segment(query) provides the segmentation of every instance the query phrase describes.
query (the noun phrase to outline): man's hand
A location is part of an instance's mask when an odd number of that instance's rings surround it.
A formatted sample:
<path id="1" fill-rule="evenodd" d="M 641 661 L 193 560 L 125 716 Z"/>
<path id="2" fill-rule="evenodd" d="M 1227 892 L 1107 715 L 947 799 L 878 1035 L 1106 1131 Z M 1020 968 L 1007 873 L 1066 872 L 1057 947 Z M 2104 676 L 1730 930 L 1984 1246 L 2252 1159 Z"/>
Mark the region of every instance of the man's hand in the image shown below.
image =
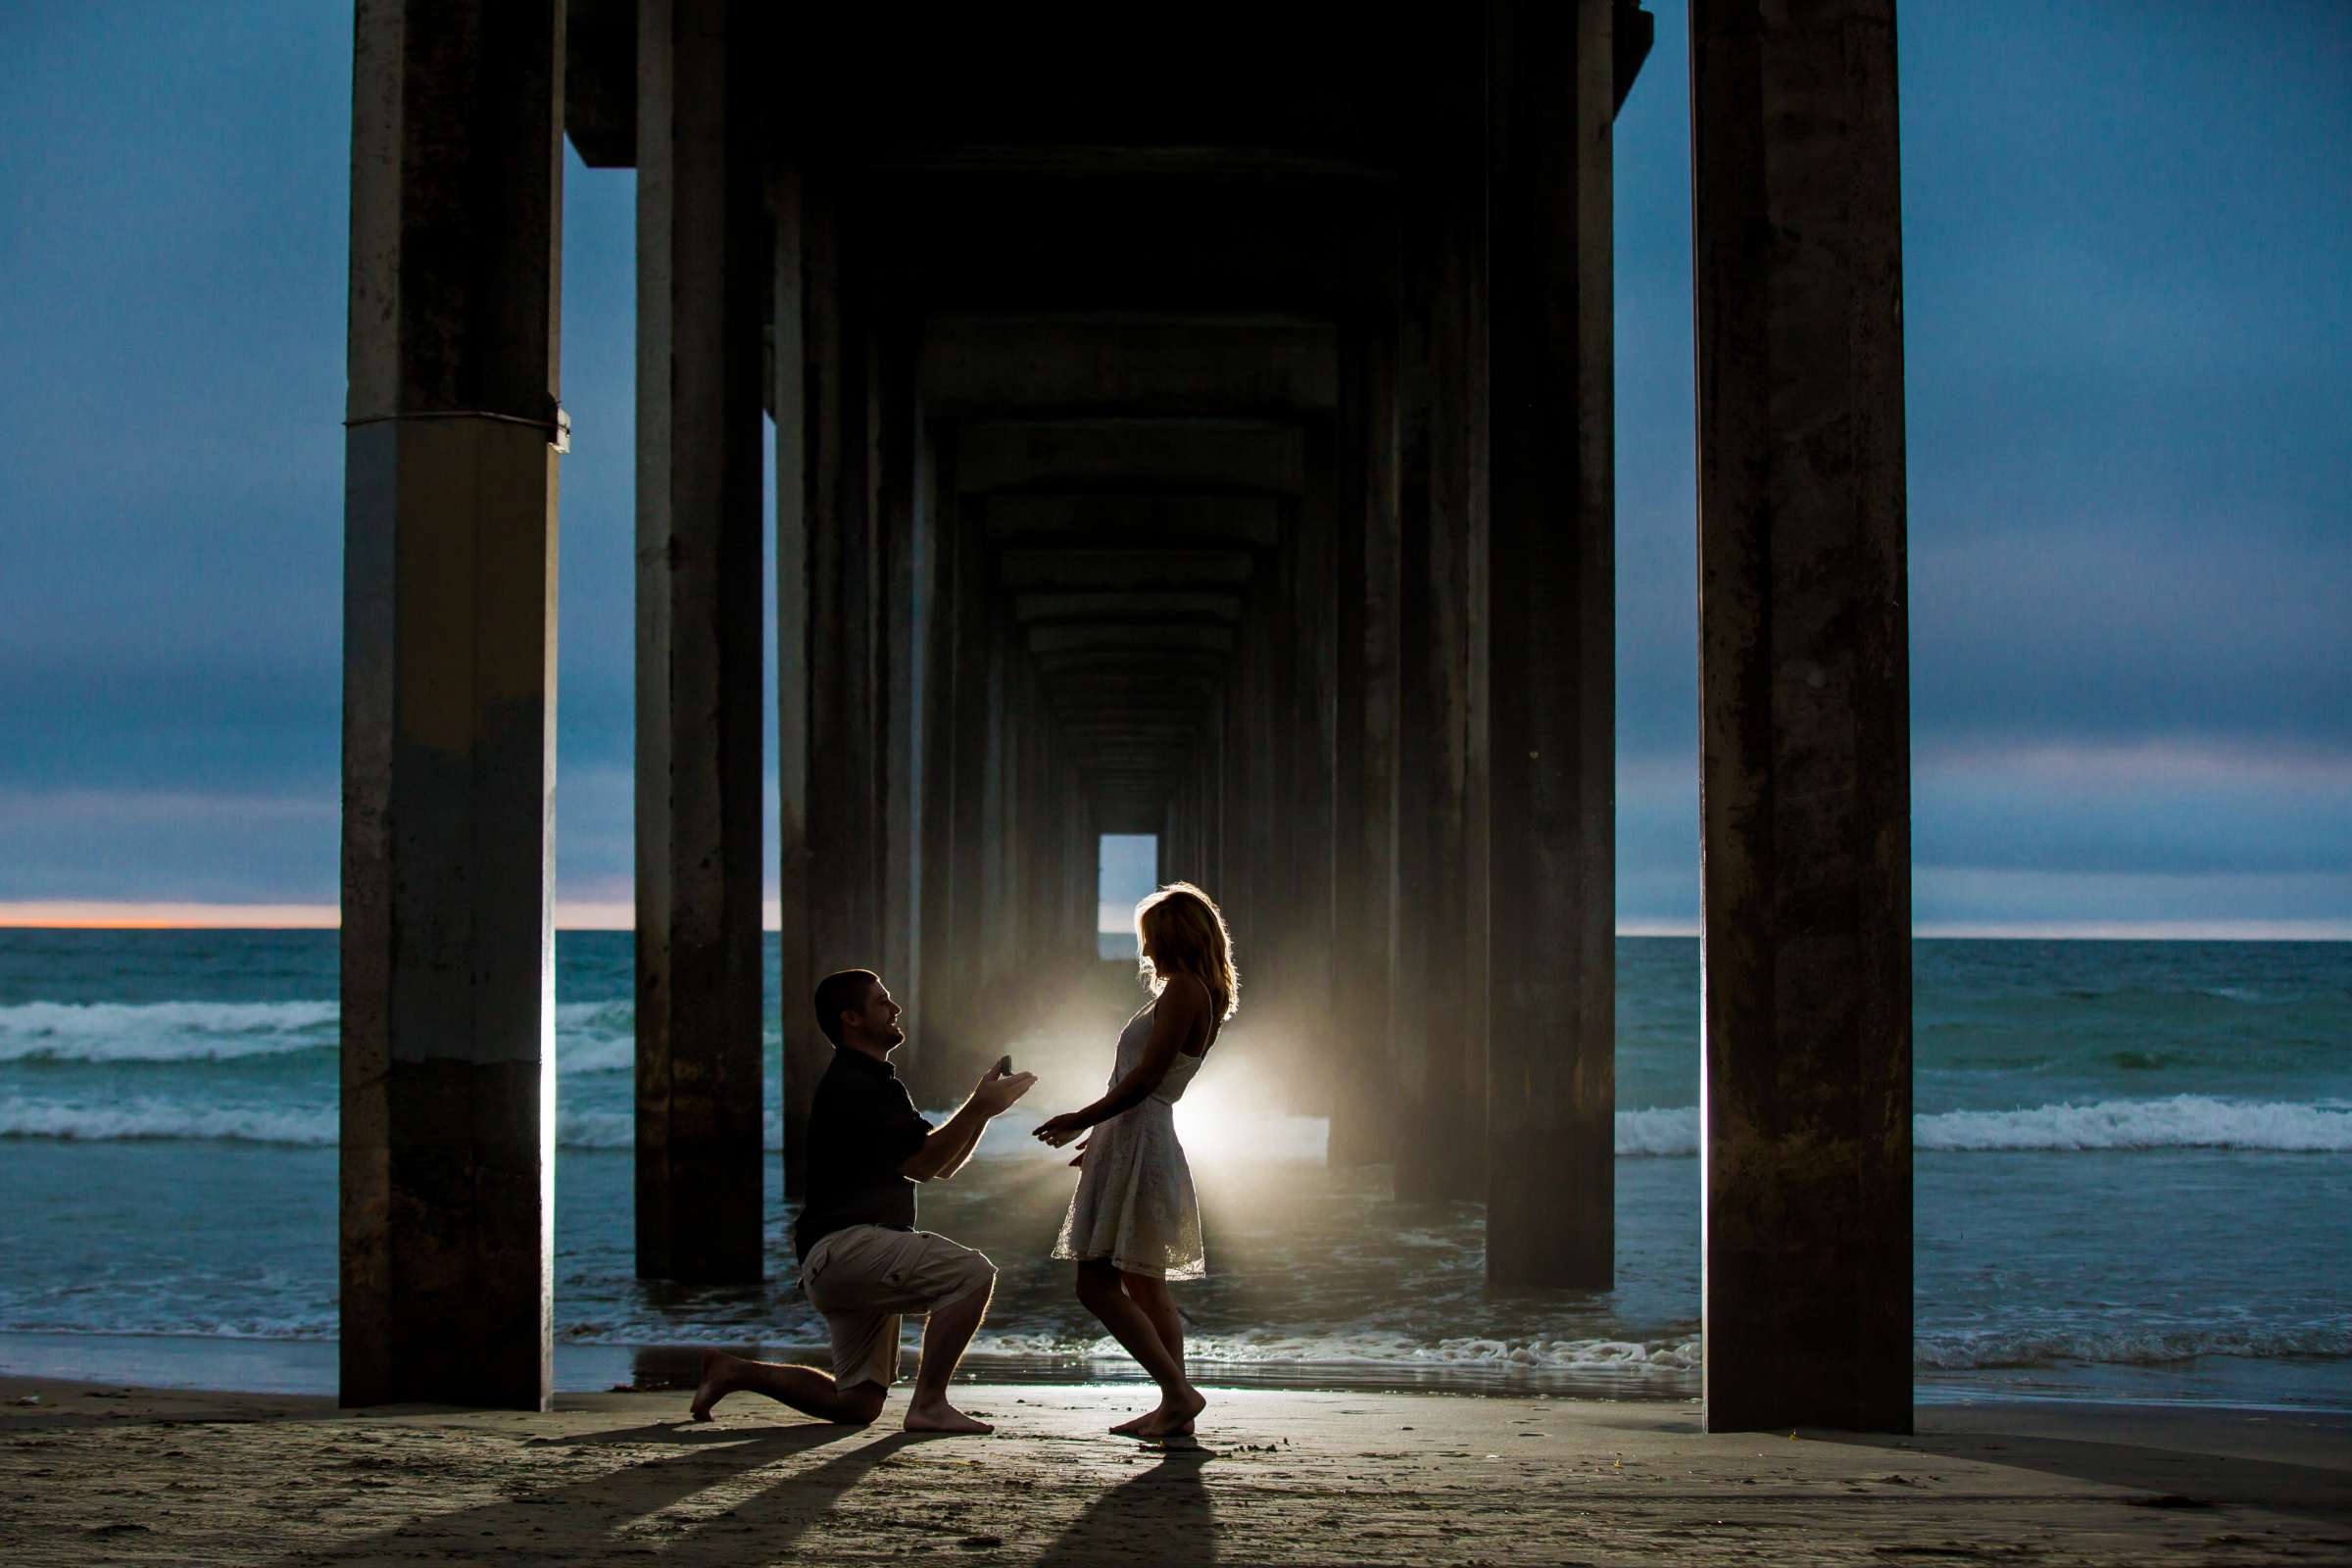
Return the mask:
<path id="1" fill-rule="evenodd" d="M 1034 1073 L 1002 1074 L 993 1066 L 979 1081 L 972 1098 L 986 1115 L 993 1118 L 1007 1109 L 1028 1092 L 1038 1080 Z"/>
<path id="2" fill-rule="evenodd" d="M 1034 1136 L 1050 1146 L 1057 1149 L 1065 1146 L 1086 1132 L 1092 1124 L 1077 1112 L 1060 1114 L 1049 1119 L 1034 1130 Z"/>
<path id="3" fill-rule="evenodd" d="M 1067 1163 L 1073 1168 L 1083 1168 L 1083 1163 L 1088 1146 L 1088 1142 L 1079 1142 L 1076 1156 Z"/>

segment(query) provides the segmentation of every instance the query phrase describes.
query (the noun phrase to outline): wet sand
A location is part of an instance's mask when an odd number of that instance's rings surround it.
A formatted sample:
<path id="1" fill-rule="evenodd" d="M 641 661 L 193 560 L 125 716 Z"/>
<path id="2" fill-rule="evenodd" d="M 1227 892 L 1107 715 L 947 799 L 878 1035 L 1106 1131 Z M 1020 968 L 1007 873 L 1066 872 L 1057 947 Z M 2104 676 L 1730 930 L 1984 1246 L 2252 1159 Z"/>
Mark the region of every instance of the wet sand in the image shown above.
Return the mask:
<path id="1" fill-rule="evenodd" d="M 1000 1423 L 992 1439 L 913 1440 L 896 1431 L 905 1387 L 874 1428 L 822 1426 L 739 1395 L 707 1426 L 687 1423 L 682 1392 L 564 1396 L 547 1415 L 400 1408 L 342 1412 L 322 1398 L 168 1392 L 0 1376 L 0 1557 L 10 1563 L 587 1564 L 654 1558 L 715 1565 L 888 1560 L 1153 1564 L 1783 1562 L 2237 1563 L 2352 1561 L 2352 1422 L 2305 1413 L 2082 1405 L 1922 1406 L 1916 1437 L 1858 1439 L 1826 1434 L 1703 1436 L 1694 1405 L 1434 1395 L 1218 1390 L 1197 1448 L 1148 1451 L 1102 1430 L 1144 1406 L 1140 1388 L 958 1385 L 959 1403 Z"/>

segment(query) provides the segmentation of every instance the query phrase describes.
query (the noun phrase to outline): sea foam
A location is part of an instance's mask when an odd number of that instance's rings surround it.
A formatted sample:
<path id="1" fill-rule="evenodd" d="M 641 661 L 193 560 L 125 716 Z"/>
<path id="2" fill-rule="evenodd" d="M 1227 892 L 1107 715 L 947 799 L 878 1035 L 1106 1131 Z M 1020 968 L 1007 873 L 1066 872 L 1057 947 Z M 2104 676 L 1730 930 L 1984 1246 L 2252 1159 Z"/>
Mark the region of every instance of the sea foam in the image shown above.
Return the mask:
<path id="1" fill-rule="evenodd" d="M 2207 1356 L 2271 1357 L 2352 1357 L 2352 1316 L 2305 1322 L 2264 1325 L 2235 1322 L 2110 1328 L 2003 1328 L 1921 1334 L 1914 1341 L 1914 1368 L 1942 1371 L 2040 1367 L 2070 1362 L 2133 1365 L 2164 1365 Z"/>
<path id="2" fill-rule="evenodd" d="M 170 1002 L 146 1004 L 78 1004 L 38 1002 L 0 1006 L 0 1062 L 115 1063 L 198 1063 L 336 1051 L 340 1037 L 339 1004 L 331 1000 L 260 1002 Z M 557 1008 L 558 1063 L 564 1075 L 631 1071 L 634 1064 L 633 1008 L 627 1001 L 560 1004 Z"/>
<path id="3" fill-rule="evenodd" d="M 2020 1151 L 2081 1151 L 2200 1148 L 2313 1152 L 2352 1151 L 2352 1113 L 2319 1104 L 2233 1101 L 2182 1094 L 2169 1099 L 2047 1104 L 2031 1109 L 1995 1111 L 1957 1110 L 1917 1118 L 1914 1135 L 1920 1149 L 1972 1152 Z"/>
<path id="4" fill-rule="evenodd" d="M 333 1048 L 339 1031 L 339 1005 L 333 1001 L 220 1003 L 179 1001 L 150 1004 L 77 1004 L 35 1002 L 0 1006 L 0 1061 L 160 1062 L 220 1060 Z"/>
<path id="5" fill-rule="evenodd" d="M 2162 1100 L 2063 1103 L 2001 1111 L 1954 1111 L 1916 1117 L 1913 1132 L 1918 1150 L 1942 1152 L 2074 1152 L 2206 1149 L 2281 1152 L 2352 1152 L 2352 1105 L 2227 1101 L 2194 1095 Z M 84 1141 L 173 1140 L 243 1142 L 318 1148 L 337 1142 L 338 1112 L 334 1104 L 203 1106 L 158 1097 L 128 1098 L 98 1102 L 15 1097 L 0 1102 L 0 1137 Z M 1620 1157 L 1690 1157 L 1699 1150 L 1698 1109 L 1688 1106 L 1617 1111 L 1615 1151 Z M 1327 1125 L 1321 1117 L 1270 1116 L 1252 1120 L 1243 1136 L 1222 1141 L 1249 1147 L 1256 1161 L 1312 1162 L 1321 1158 Z M 557 1142 L 562 1148 L 616 1152 L 633 1146 L 632 1110 L 559 1107 Z M 978 1152 L 986 1159 L 1042 1158 L 1024 1135 L 1036 1121 L 1016 1111 Z M 763 1145 L 770 1153 L 782 1150 L 781 1117 L 772 1102 L 764 1113 Z"/>
<path id="6" fill-rule="evenodd" d="M 2352 1111 L 2336 1102 L 2247 1102 L 2182 1094 L 2166 1099 L 2055 1103 L 1998 1111 L 1955 1110 L 1915 1117 L 1914 1144 L 1922 1151 L 1978 1152 L 2107 1151 L 2203 1148 L 2294 1152 L 2332 1152 L 2352 1150 Z M 1699 1152 L 1697 1106 L 1617 1111 L 1615 1149 L 1620 1156 L 1691 1156 Z"/>

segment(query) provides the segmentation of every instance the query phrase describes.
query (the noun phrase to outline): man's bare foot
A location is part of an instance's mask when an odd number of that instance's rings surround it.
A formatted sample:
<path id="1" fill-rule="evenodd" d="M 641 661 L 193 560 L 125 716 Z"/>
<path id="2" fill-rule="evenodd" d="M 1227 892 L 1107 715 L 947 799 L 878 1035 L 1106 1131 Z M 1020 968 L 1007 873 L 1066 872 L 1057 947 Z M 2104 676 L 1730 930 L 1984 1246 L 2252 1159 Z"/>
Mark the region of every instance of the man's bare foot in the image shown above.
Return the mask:
<path id="1" fill-rule="evenodd" d="M 1131 1424 L 1127 1435 L 1146 1441 L 1152 1441 L 1191 1434 L 1196 1416 L 1205 1407 L 1205 1398 L 1197 1388 L 1188 1385 L 1174 1395 L 1164 1395 L 1160 1406 L 1139 1421 Z"/>
<path id="2" fill-rule="evenodd" d="M 906 1432 L 970 1435 L 985 1435 L 993 1432 L 993 1426 L 957 1411 L 943 1396 L 925 1396 L 918 1395 L 909 1405 L 903 1422 L 903 1428 Z"/>
<path id="3" fill-rule="evenodd" d="M 706 1422 L 711 1419 L 710 1411 L 717 1401 L 737 1388 L 730 1375 L 735 1358 L 717 1350 L 707 1349 L 703 1352 L 701 1364 L 701 1380 L 690 1407 L 691 1418 L 697 1422 Z"/>

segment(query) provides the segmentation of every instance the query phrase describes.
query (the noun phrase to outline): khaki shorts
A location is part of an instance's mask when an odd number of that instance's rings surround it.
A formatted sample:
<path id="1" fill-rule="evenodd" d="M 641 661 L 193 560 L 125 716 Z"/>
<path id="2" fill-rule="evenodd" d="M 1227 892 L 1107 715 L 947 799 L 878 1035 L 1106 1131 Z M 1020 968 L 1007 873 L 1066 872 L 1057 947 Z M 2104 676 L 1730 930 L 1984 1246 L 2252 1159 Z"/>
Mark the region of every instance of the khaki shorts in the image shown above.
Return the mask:
<path id="1" fill-rule="evenodd" d="M 902 1315 L 932 1313 L 995 1283 L 998 1270 L 984 1254 L 935 1234 L 859 1224 L 822 1236 L 802 1262 L 801 1281 L 808 1299 L 826 1318 L 830 1332 L 835 1381 L 844 1389 L 866 1381 L 888 1386 L 897 1378 Z"/>

